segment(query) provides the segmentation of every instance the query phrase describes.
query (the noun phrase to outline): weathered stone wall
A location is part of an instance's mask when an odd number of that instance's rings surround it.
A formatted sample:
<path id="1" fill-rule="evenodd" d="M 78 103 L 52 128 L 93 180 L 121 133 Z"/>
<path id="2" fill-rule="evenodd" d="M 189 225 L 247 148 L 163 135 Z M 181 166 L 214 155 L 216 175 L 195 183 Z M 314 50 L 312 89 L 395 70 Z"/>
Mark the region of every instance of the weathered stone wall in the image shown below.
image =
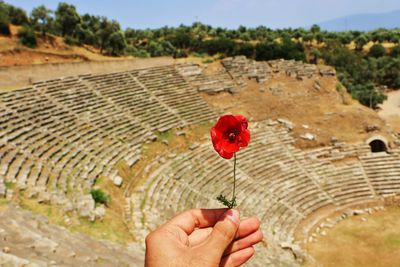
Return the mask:
<path id="1" fill-rule="evenodd" d="M 63 77 L 74 76 L 85 74 L 103 73 L 107 73 L 123 71 L 140 68 L 168 65 L 173 64 L 174 60 L 172 58 L 162 57 L 161 58 L 139 59 L 116 60 L 104 61 L 79 62 L 67 63 L 56 63 L 35 65 L 25 66 L 5 67 L 0 68 L 0 90 L 4 88 L 16 88 L 32 84 L 35 82 Z"/>

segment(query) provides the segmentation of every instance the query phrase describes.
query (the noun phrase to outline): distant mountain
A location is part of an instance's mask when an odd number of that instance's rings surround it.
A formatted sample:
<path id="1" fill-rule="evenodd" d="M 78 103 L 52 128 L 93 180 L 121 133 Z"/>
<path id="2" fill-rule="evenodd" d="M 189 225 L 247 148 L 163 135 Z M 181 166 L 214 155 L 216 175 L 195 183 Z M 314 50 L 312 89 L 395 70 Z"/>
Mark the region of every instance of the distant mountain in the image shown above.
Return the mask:
<path id="1" fill-rule="evenodd" d="M 400 10 L 385 13 L 365 14 L 357 14 L 348 16 L 319 23 L 317 23 L 323 30 L 334 31 L 359 30 L 362 31 L 368 31 L 373 30 L 379 28 L 385 28 L 387 29 L 400 28 Z"/>

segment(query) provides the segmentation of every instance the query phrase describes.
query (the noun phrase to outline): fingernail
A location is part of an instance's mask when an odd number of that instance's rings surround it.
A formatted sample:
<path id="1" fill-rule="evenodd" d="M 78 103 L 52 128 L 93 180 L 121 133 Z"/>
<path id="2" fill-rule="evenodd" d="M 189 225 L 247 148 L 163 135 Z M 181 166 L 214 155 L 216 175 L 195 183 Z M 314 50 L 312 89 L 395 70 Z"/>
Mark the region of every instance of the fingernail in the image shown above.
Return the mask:
<path id="1" fill-rule="evenodd" d="M 240 215 L 238 210 L 233 209 L 229 209 L 229 210 L 225 212 L 225 218 L 228 218 L 229 219 L 236 224 L 239 224 L 240 220 Z"/>

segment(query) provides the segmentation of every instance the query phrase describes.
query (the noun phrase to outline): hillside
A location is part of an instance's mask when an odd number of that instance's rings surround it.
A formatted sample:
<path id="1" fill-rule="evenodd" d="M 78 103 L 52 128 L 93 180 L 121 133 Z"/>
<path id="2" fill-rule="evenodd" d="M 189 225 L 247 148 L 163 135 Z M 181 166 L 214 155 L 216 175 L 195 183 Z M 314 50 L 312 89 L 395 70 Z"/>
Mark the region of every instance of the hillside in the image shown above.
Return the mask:
<path id="1" fill-rule="evenodd" d="M 222 92 L 215 95 L 204 94 L 203 96 L 210 105 L 222 113 L 229 112 L 243 114 L 256 121 L 284 119 L 293 123 L 292 134 L 295 138 L 297 147 L 307 148 L 330 145 L 333 139 L 349 143 L 356 143 L 367 139 L 373 132 L 381 134 L 391 140 L 390 133 L 383 120 L 379 118 L 376 112 L 355 102 L 344 88 L 338 89 L 340 85 L 335 76 L 320 77 L 312 75 L 307 78 L 296 78 L 296 74 L 288 76 L 287 69 L 307 73 L 308 64 L 295 63 L 288 61 L 277 61 L 277 72 L 260 84 L 254 79 L 247 81 L 243 90 L 237 93 Z M 204 72 L 212 76 L 224 69 L 219 61 L 206 66 Z M 316 139 L 310 140 L 301 137 L 310 132 Z M 222 63 L 230 60 L 226 58 Z M 239 64 L 245 64 L 237 60 Z"/>
<path id="2" fill-rule="evenodd" d="M 4 36 L 0 35 L 0 67 L 19 66 L 38 64 L 53 63 L 79 62 L 86 61 L 100 61 L 124 59 L 128 57 L 111 57 L 100 54 L 99 50 L 93 47 L 87 45 L 81 46 L 73 46 L 67 45 L 62 37 L 52 35 L 48 35 L 45 39 L 39 34 L 37 33 L 38 46 L 33 49 L 27 47 L 20 44 L 17 34 L 21 27 L 19 26 L 10 25 L 11 36 Z"/>

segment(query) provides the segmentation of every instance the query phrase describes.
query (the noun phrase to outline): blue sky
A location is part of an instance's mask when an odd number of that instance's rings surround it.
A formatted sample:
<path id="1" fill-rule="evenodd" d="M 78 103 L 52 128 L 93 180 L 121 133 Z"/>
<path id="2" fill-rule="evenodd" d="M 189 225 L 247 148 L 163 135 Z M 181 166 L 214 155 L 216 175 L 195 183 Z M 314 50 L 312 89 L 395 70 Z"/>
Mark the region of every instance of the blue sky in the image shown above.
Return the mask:
<path id="1" fill-rule="evenodd" d="M 182 23 L 188 25 L 195 21 L 200 21 L 209 25 L 231 28 L 236 28 L 240 25 L 251 26 L 264 25 L 271 28 L 301 27 L 348 15 L 364 13 L 381 13 L 400 9 L 400 0 L 336 0 L 332 1 L 322 0 L 200 0 L 196 1 L 190 0 L 144 0 L 140 1 L 132 0 L 64 0 L 63 2 L 71 3 L 77 7 L 79 13 L 87 13 L 104 16 L 119 21 L 123 28 L 129 27 L 136 28 L 155 28 L 165 26 L 176 26 Z M 54 0 L 5 0 L 5 2 L 21 7 L 30 12 L 33 7 L 43 4 L 54 10 L 60 1 Z"/>

